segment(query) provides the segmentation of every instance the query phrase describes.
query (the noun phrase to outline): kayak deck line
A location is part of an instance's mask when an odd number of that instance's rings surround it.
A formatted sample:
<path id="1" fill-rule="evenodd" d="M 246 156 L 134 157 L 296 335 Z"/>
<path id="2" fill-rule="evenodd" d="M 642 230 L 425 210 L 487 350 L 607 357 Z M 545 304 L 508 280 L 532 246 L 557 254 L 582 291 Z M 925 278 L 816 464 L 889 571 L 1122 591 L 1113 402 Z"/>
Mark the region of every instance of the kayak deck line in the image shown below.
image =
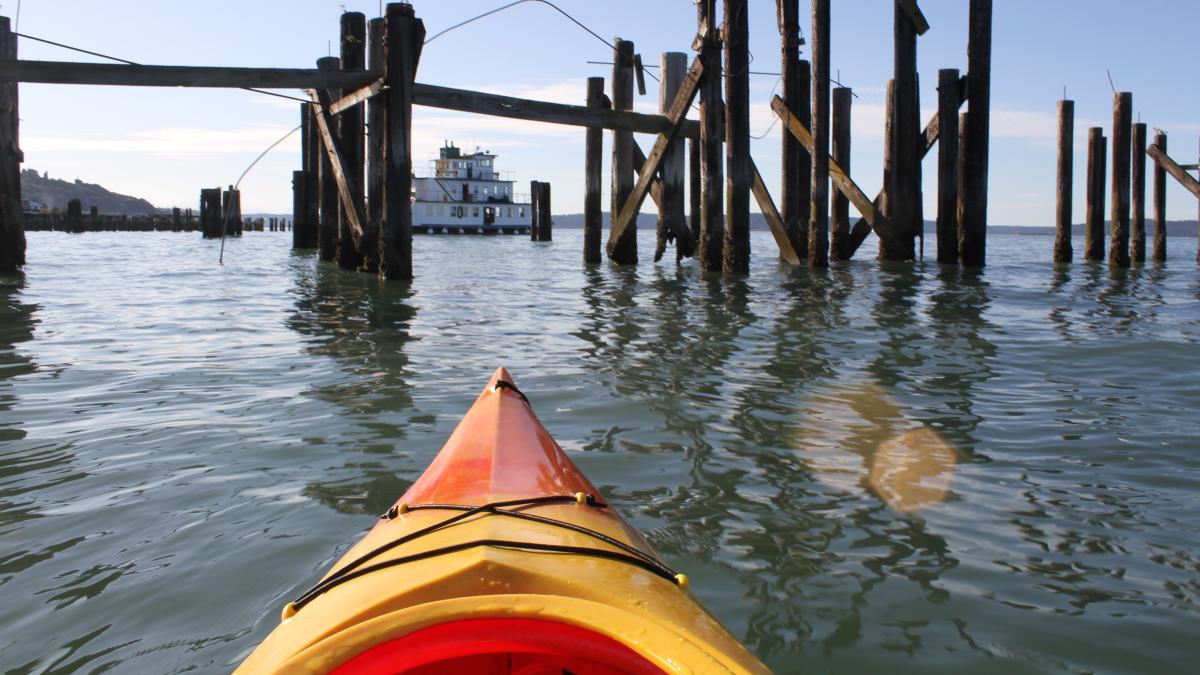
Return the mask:
<path id="1" fill-rule="evenodd" d="M 579 525 L 530 513 L 508 510 L 502 507 L 524 507 L 555 503 L 573 502 L 591 508 L 607 508 L 609 504 L 598 502 L 592 494 L 578 493 L 574 495 L 557 495 L 496 502 L 477 506 L 450 504 L 396 504 L 380 517 L 384 520 L 392 520 L 402 513 L 420 510 L 457 510 L 463 512 L 398 538 L 367 552 L 340 568 L 287 604 L 280 615 L 287 620 L 315 598 L 344 583 L 375 571 L 482 546 L 554 553 L 565 553 L 610 559 L 640 567 L 685 589 L 689 587 L 688 575 L 677 572 L 656 557 L 601 532 Z M 366 562 L 388 551 L 477 515 L 505 516 L 570 530 L 601 541 L 619 549 L 615 551 L 578 546 L 495 539 L 481 539 L 428 550 L 363 567 Z"/>

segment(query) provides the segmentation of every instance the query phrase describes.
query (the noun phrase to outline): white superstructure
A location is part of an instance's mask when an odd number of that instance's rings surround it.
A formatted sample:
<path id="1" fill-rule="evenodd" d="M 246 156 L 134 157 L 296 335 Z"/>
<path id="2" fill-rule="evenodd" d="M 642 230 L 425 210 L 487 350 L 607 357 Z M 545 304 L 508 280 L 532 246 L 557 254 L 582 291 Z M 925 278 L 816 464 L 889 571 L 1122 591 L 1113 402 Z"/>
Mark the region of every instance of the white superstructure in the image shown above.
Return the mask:
<path id="1" fill-rule="evenodd" d="M 430 171 L 414 173 L 412 210 L 413 230 L 418 233 L 528 233 L 530 226 L 530 206 L 527 195 L 514 193 L 512 174 L 502 176 L 495 168 L 496 155 L 478 150 L 468 155 L 449 141 L 442 147 Z"/>

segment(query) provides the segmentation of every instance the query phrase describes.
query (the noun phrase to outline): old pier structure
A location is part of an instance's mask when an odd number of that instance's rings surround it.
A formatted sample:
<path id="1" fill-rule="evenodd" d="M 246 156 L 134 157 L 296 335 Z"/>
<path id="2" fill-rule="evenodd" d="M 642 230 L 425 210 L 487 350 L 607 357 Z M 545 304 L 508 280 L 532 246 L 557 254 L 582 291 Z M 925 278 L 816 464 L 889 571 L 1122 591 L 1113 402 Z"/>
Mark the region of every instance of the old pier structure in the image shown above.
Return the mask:
<path id="1" fill-rule="evenodd" d="M 673 242 L 677 258 L 696 256 L 701 269 L 745 274 L 749 267 L 751 198 L 763 212 L 784 263 L 817 267 L 853 257 L 872 231 L 879 238 L 879 259 L 914 260 L 923 236 L 922 161 L 938 141 L 937 258 L 942 263 L 981 266 L 985 263 L 992 0 L 969 0 L 968 72 L 939 70 L 938 110 L 922 129 L 916 61 L 918 37 L 930 27 L 916 0 L 894 0 L 894 78 L 888 85 L 883 191 L 871 200 L 849 174 L 851 91 L 830 85 L 831 1 L 812 0 L 811 61 L 800 59 L 799 0 L 776 0 L 783 89 L 770 105 L 785 127 L 778 208 L 749 151 L 748 0 L 707 0 L 699 0 L 692 59 L 684 53 L 663 54 L 659 114 L 632 113 L 634 91 L 645 93 L 641 58 L 631 41 L 615 40 L 609 93 L 602 78 L 587 79 L 585 105 L 565 105 L 457 89 L 416 82 L 426 30 L 409 3 L 388 3 L 385 16 L 367 21 L 362 13 L 348 12 L 340 18 L 340 56 L 320 58 L 312 69 L 186 67 L 17 60 L 16 38 L 3 18 L 0 28 L 0 271 L 20 268 L 25 254 L 18 185 L 17 82 L 161 86 L 295 88 L 307 90 L 308 102 L 301 104 L 301 166 L 293 174 L 293 246 L 319 249 L 321 259 L 393 279 L 412 279 L 412 122 L 414 105 L 583 127 L 585 143 L 584 261 L 602 261 L 602 130 L 612 133 L 610 223 L 604 252 L 616 264 L 637 264 L 638 214 L 648 195 L 658 207 L 656 261 Z M 203 191 L 202 230 L 229 234 L 230 215 L 240 208 L 236 191 Z M 535 184 L 531 238 L 550 240 L 549 184 Z M 648 151 L 638 146 L 634 133 L 656 135 Z M 695 103 L 698 120 L 687 118 Z M 861 215 L 851 223 L 850 206 Z"/>

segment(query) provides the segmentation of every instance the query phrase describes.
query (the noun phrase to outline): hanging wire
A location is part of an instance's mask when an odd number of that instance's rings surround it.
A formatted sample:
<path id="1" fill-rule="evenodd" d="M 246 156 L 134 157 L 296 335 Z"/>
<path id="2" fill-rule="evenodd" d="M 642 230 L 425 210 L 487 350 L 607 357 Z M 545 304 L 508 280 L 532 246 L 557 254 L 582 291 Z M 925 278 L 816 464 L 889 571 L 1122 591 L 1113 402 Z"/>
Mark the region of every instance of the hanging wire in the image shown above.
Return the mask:
<path id="1" fill-rule="evenodd" d="M 238 190 L 241 182 L 254 166 L 268 153 L 301 128 L 302 125 L 299 125 L 289 131 L 261 152 L 247 167 L 238 178 L 232 189 L 234 191 Z M 223 257 L 224 247 L 232 201 L 232 197 L 229 204 L 227 204 L 222 214 L 222 233 L 219 257 L 219 264 L 223 264 Z"/>

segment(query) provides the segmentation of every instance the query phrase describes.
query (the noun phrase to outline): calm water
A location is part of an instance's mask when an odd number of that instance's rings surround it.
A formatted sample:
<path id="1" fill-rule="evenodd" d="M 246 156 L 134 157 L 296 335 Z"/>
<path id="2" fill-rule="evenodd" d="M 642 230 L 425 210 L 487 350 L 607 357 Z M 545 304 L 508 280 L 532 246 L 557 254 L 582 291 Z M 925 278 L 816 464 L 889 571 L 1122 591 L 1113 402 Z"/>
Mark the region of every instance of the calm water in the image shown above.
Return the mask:
<path id="1" fill-rule="evenodd" d="M 1200 278 L 1193 240 L 1173 239 L 1171 264 L 1116 274 L 1083 263 L 1059 270 L 1049 263 L 1051 238 L 995 236 L 984 274 L 858 261 L 819 275 L 776 265 L 766 233 L 755 233 L 754 273 L 747 279 L 708 278 L 690 264 L 618 269 L 580 265 L 581 232 L 561 230 L 552 244 L 532 244 L 525 238 L 427 237 L 416 240 L 418 280 L 411 290 L 290 252 L 290 235 L 253 233 L 227 246 L 225 267 L 216 266 L 217 245 L 190 234 L 30 234 L 27 278 L 0 282 L 0 671 L 15 673 L 229 671 L 276 625 L 280 606 L 314 581 L 424 468 L 497 364 L 509 367 L 549 429 L 590 477 L 674 566 L 689 573 L 699 598 L 751 649 L 778 672 L 1181 672 L 1195 666 L 1200 632 Z"/>

